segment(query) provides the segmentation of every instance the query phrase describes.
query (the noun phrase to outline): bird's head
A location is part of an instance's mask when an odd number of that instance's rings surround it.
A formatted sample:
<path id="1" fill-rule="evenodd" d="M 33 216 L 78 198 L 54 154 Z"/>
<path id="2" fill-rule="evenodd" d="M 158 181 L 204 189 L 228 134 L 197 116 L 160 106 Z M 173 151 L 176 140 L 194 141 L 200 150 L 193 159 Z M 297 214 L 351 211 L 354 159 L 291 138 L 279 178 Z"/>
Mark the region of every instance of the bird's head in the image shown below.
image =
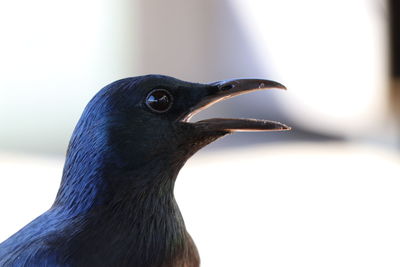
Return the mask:
<path id="1" fill-rule="evenodd" d="M 205 108 L 221 100 L 256 90 L 268 89 L 272 88 L 285 89 L 283 85 L 269 80 L 249 79 L 235 79 L 203 84 L 186 82 L 171 77 L 159 75 L 148 75 L 119 80 L 103 88 L 91 101 L 88 105 L 77 128 L 86 127 L 85 134 L 92 132 L 91 140 L 98 138 L 107 140 L 108 148 L 112 148 L 113 154 L 118 155 L 118 164 L 126 165 L 131 167 L 142 166 L 148 162 L 158 159 L 166 160 L 171 159 L 171 165 L 176 158 L 184 161 L 199 149 L 222 136 L 237 131 L 273 131 L 286 130 L 290 128 L 277 122 L 263 120 L 245 119 L 211 119 L 194 122 L 189 122 L 190 117 Z"/>
<path id="2" fill-rule="evenodd" d="M 170 77 L 158 75 L 148 75 L 119 80 L 110 84 L 99 91 L 87 105 L 74 131 L 68 148 L 61 186 L 54 206 L 67 205 L 72 210 L 84 210 L 92 206 L 95 201 L 103 203 L 104 195 L 119 195 L 123 192 L 130 196 L 135 189 L 161 188 L 154 183 L 162 185 L 168 192 L 172 192 L 173 182 L 175 177 L 188 158 L 201 148 L 224 135 L 237 131 L 273 131 L 286 130 L 290 128 L 277 122 L 263 120 L 243 119 L 211 119 L 194 122 L 189 121 L 190 117 L 205 108 L 221 100 L 252 91 L 272 88 L 285 89 L 283 85 L 272 81 L 253 79 L 236 79 L 204 84 L 186 82 Z M 73 203 L 80 203 L 79 207 Z"/>

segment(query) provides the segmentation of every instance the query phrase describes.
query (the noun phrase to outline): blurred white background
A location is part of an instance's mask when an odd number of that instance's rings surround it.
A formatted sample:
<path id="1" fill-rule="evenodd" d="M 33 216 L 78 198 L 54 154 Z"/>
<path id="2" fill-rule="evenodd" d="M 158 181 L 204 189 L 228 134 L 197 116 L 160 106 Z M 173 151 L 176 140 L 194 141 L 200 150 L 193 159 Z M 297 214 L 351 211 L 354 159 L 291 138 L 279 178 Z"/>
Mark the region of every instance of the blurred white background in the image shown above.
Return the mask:
<path id="1" fill-rule="evenodd" d="M 117 79 L 150 73 L 160 73 L 195 82 L 207 82 L 237 77 L 257 77 L 278 80 L 290 89 L 286 92 L 257 92 L 220 103 L 196 116 L 196 119 L 215 117 L 248 117 L 278 120 L 293 126 L 294 131 L 282 133 L 240 133 L 222 139 L 194 156 L 181 171 L 176 187 L 177 198 L 189 230 L 198 246 L 204 266 L 399 266 L 400 234 L 399 228 L 400 186 L 398 175 L 400 168 L 398 121 L 391 110 L 388 39 L 388 8 L 385 1 L 373 0 L 340 1 L 290 0 L 247 1 L 243 0 L 199 1 L 190 0 L 104 1 L 36 1 L 19 0 L 0 2 L 0 185 L 0 241 L 4 239 L 51 206 L 61 178 L 64 156 L 70 135 L 86 103 L 100 88 Z"/>

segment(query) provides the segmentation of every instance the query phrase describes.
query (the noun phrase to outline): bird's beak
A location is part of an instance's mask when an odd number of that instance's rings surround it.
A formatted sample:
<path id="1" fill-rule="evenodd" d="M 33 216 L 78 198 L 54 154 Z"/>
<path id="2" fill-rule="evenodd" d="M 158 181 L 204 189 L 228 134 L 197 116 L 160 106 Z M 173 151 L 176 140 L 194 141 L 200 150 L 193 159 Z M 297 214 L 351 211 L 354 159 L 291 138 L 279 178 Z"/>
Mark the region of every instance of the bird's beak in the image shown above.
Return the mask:
<path id="1" fill-rule="evenodd" d="M 212 83 L 207 86 L 207 91 L 195 106 L 193 106 L 189 114 L 183 118 L 183 121 L 188 121 L 190 117 L 202 110 L 222 100 L 235 96 L 259 90 L 264 90 L 273 88 L 286 90 L 286 87 L 279 83 L 270 80 L 254 79 L 233 79 L 231 80 L 225 80 Z M 265 120 L 247 119 L 237 119 L 216 118 L 204 120 L 194 123 L 195 125 L 207 130 L 214 131 L 225 131 L 229 132 L 240 131 L 277 131 L 290 130 L 291 128 L 279 122 Z"/>

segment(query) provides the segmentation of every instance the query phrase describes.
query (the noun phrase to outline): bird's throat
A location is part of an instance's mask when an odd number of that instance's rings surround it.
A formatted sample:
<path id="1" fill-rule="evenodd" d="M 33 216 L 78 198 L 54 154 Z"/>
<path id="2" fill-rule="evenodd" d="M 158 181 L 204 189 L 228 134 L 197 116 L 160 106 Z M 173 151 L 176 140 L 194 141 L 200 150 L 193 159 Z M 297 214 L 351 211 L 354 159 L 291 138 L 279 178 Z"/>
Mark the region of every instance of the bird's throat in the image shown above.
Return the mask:
<path id="1" fill-rule="evenodd" d="M 151 153 L 151 158 L 147 159 L 145 154 L 141 156 L 139 146 L 132 147 L 116 143 L 122 138 L 111 138 L 101 133 L 101 129 L 87 127 L 84 121 L 80 121 L 73 135 L 67 154 L 61 185 L 52 209 L 57 210 L 65 220 L 71 221 L 70 228 L 64 230 L 70 232 L 71 240 L 59 240 L 68 245 L 68 250 L 78 262 L 73 263 L 77 266 L 85 266 L 96 261 L 101 262 L 101 266 L 126 266 L 118 263 L 118 259 L 132 266 L 198 266 L 199 260 L 197 250 L 186 230 L 184 222 L 173 194 L 175 181 L 179 171 L 195 149 L 184 151 L 179 156 L 161 151 Z M 117 255 L 110 247 L 118 247 Z M 181 153 L 178 149 L 176 153 Z"/>
<path id="2" fill-rule="evenodd" d="M 80 259 L 79 266 L 92 261 L 86 255 L 92 255 L 113 266 L 113 256 L 115 252 L 111 253 L 109 249 L 111 244 L 120 250 L 120 257 L 136 266 L 197 266 L 199 261 L 197 250 L 187 231 L 173 193 L 175 181 L 179 171 L 185 162 L 171 162 L 164 158 L 155 159 L 140 167 L 130 168 L 114 166 L 112 161 L 108 162 L 97 162 L 75 161 L 67 160 L 64 172 L 63 182 L 53 208 L 61 209 L 72 221 L 76 220 L 85 224 L 79 223 L 79 229 L 69 229 L 75 233 L 70 243 L 70 250 L 76 255 L 75 259 Z M 85 170 L 80 178 L 76 176 L 79 170 Z M 76 158 L 93 159 L 93 157 L 75 156 Z M 71 187 L 72 183 L 79 187 Z M 68 177 L 73 172 L 74 176 Z M 95 244 L 90 241 L 95 240 Z"/>

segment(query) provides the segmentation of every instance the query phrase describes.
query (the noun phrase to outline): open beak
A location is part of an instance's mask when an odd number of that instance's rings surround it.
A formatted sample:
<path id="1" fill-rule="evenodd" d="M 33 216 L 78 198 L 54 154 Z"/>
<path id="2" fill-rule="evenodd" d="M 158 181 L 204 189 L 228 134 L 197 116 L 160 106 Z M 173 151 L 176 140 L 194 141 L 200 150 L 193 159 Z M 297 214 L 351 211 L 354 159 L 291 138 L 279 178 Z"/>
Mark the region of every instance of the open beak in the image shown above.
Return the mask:
<path id="1" fill-rule="evenodd" d="M 286 87 L 279 83 L 270 80 L 254 79 L 234 79 L 230 80 L 225 80 L 212 83 L 207 86 L 207 91 L 200 101 L 196 105 L 192 107 L 191 111 L 182 121 L 189 121 L 190 117 L 204 109 L 222 100 L 235 96 L 259 90 L 274 89 L 282 89 L 286 90 Z M 242 131 L 279 131 L 290 130 L 291 128 L 279 122 L 264 120 L 248 119 L 214 118 L 196 122 L 194 124 L 206 130 L 215 131 L 225 131 L 229 132 Z"/>

